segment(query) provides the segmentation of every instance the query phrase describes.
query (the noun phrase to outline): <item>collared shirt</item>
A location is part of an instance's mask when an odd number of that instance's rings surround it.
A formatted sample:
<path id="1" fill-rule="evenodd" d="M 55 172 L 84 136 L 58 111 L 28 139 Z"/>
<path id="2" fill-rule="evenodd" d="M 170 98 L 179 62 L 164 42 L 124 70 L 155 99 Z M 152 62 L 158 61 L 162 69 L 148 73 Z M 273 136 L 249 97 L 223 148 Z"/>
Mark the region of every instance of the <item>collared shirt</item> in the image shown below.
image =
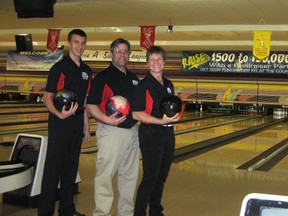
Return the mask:
<path id="1" fill-rule="evenodd" d="M 48 77 L 46 87 L 47 92 L 55 93 L 60 90 L 64 88 L 68 90 L 72 91 L 77 95 L 79 107 L 78 110 L 84 110 L 84 105 L 85 97 L 87 96 L 90 89 L 92 78 L 92 72 L 89 66 L 85 64 L 81 59 L 79 68 L 72 59 L 71 59 L 69 55 L 63 57 L 63 59 L 58 62 L 51 67 Z"/>
<path id="2" fill-rule="evenodd" d="M 132 94 L 136 86 L 138 85 L 139 81 L 138 77 L 132 72 L 127 70 L 126 74 L 122 72 L 116 67 L 111 63 L 109 67 L 94 77 L 91 88 L 90 93 L 87 99 L 87 104 L 93 104 L 98 105 L 102 112 L 106 113 L 105 106 L 107 101 L 113 96 L 118 95 L 122 96 L 128 100 L 131 106 L 132 100 Z M 133 120 L 132 115 L 130 110 L 126 120 L 117 126 L 128 128 L 133 126 L 137 121 Z"/>
<path id="3" fill-rule="evenodd" d="M 163 76 L 163 81 L 164 85 L 161 85 L 149 72 L 146 77 L 142 80 L 135 90 L 133 94 L 133 99 L 132 110 L 135 111 L 143 111 L 150 115 L 155 117 L 158 118 L 162 118 L 163 114 L 160 110 L 160 103 L 163 97 L 164 97 L 169 94 L 174 94 L 174 87 L 172 82 L 164 77 Z"/>

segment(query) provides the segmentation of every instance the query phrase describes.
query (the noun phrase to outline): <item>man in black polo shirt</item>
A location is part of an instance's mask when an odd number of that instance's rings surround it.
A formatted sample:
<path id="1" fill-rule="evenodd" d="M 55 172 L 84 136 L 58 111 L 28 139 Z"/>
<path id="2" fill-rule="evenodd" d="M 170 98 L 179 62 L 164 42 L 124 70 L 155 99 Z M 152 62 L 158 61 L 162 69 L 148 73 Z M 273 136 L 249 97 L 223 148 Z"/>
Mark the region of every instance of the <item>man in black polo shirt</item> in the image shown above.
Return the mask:
<path id="1" fill-rule="evenodd" d="M 90 68 L 80 59 L 86 47 L 87 36 L 85 32 L 79 29 L 74 29 L 68 35 L 69 54 L 53 66 L 49 73 L 44 96 L 44 103 L 50 112 L 48 122 L 48 144 L 41 189 L 41 195 L 38 208 L 38 216 L 54 216 L 54 211 L 58 184 L 60 181 L 60 201 L 58 211 L 60 216 L 85 216 L 76 211 L 73 200 L 74 188 L 78 167 L 80 151 L 84 132 L 84 140 L 88 141 L 90 137 L 90 132 L 88 118 L 85 109 L 86 95 L 87 97 L 90 87 L 92 74 Z M 77 94 L 78 103 L 72 105 L 68 112 L 63 106 L 62 111 L 58 111 L 54 106 L 53 102 L 56 92 L 64 88 Z"/>
<path id="2" fill-rule="evenodd" d="M 91 115 L 97 119 L 96 140 L 98 148 L 97 159 L 95 183 L 95 201 L 96 207 L 93 213 L 93 216 L 111 215 L 110 212 L 114 199 L 112 183 L 112 179 L 117 170 L 118 176 L 118 216 L 133 216 L 134 204 L 133 200 L 138 177 L 139 161 L 139 152 L 138 127 L 135 125 L 137 121 L 132 119 L 131 110 L 127 116 L 123 116 L 119 118 L 116 117 L 117 113 L 110 116 L 106 115 L 105 107 L 107 100 L 113 96 L 118 95 L 125 97 L 131 104 L 132 93 L 139 81 L 136 75 L 127 70 L 126 66 L 129 60 L 130 50 L 130 43 L 126 40 L 120 38 L 111 43 L 110 50 L 112 61 L 109 67 L 105 70 L 97 75 L 93 80 L 90 92 L 87 101 L 87 109 Z"/>

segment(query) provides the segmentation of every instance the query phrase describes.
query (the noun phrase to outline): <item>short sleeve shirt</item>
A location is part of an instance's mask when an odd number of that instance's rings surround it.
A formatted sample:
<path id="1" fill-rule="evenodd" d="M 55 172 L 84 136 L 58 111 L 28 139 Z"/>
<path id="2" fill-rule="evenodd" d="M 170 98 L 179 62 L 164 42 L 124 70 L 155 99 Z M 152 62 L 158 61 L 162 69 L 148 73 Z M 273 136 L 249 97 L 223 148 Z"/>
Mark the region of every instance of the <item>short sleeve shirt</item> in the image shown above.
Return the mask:
<path id="1" fill-rule="evenodd" d="M 160 103 L 163 97 L 164 97 L 169 94 L 174 94 L 174 88 L 173 83 L 169 80 L 163 77 L 163 81 L 164 85 L 161 85 L 149 72 L 146 77 L 143 79 L 135 90 L 133 94 L 133 101 L 132 110 L 135 111 L 143 111 L 150 115 L 155 117 L 158 118 L 162 118 L 163 116 L 162 112 L 160 110 Z"/>
<path id="2" fill-rule="evenodd" d="M 92 77 L 92 73 L 90 67 L 81 60 L 80 62 L 80 66 L 76 65 L 70 57 L 69 55 L 63 57 L 63 59 L 59 61 L 51 67 L 48 77 L 46 87 L 47 92 L 55 93 L 60 90 L 65 88 L 66 89 L 72 91 L 76 94 L 78 98 L 79 108 L 84 110 L 84 105 L 85 97 L 87 96 L 90 89 Z"/>
<path id="3" fill-rule="evenodd" d="M 109 67 L 94 77 L 89 95 L 87 99 L 87 104 L 93 104 L 98 105 L 102 112 L 106 113 L 105 108 L 106 102 L 112 97 L 116 95 L 122 96 L 128 100 L 131 106 L 132 102 L 132 94 L 136 86 L 138 85 L 139 81 L 138 77 L 132 72 L 127 70 L 126 75 L 111 63 Z M 128 127 L 134 125 L 137 121 L 133 120 L 131 110 L 127 116 L 127 119 L 118 126 L 120 127 Z"/>

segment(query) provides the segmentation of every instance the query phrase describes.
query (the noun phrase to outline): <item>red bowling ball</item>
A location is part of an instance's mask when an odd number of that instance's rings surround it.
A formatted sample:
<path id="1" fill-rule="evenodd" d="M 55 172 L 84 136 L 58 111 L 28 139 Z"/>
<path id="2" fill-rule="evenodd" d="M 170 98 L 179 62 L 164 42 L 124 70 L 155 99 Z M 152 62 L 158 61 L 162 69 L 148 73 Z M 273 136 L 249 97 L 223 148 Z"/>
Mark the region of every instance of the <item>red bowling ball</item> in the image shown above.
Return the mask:
<path id="1" fill-rule="evenodd" d="M 118 95 L 111 97 L 106 103 L 105 109 L 108 116 L 112 115 L 112 114 L 117 112 L 117 116 L 115 117 L 119 118 L 124 115 L 128 115 L 130 110 L 130 104 L 128 100 L 122 96 Z"/>

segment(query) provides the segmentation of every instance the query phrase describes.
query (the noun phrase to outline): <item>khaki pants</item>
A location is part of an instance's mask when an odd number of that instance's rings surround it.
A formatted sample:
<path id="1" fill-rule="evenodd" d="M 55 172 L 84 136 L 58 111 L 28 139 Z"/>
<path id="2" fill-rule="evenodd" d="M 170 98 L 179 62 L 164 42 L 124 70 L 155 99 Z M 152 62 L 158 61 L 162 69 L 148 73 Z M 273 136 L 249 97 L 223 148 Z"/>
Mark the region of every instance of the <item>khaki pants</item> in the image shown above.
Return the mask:
<path id="1" fill-rule="evenodd" d="M 95 188 L 95 201 L 96 207 L 93 213 L 93 216 L 107 216 L 111 215 L 110 212 L 113 202 L 114 196 L 112 182 L 113 177 L 117 170 L 118 200 L 118 206 L 117 216 L 133 216 L 134 206 L 134 195 L 135 193 L 139 170 L 139 149 L 138 126 L 134 126 L 130 129 L 120 128 L 103 124 L 98 124 L 96 131 L 96 142 L 98 149 L 96 165 Z"/>

